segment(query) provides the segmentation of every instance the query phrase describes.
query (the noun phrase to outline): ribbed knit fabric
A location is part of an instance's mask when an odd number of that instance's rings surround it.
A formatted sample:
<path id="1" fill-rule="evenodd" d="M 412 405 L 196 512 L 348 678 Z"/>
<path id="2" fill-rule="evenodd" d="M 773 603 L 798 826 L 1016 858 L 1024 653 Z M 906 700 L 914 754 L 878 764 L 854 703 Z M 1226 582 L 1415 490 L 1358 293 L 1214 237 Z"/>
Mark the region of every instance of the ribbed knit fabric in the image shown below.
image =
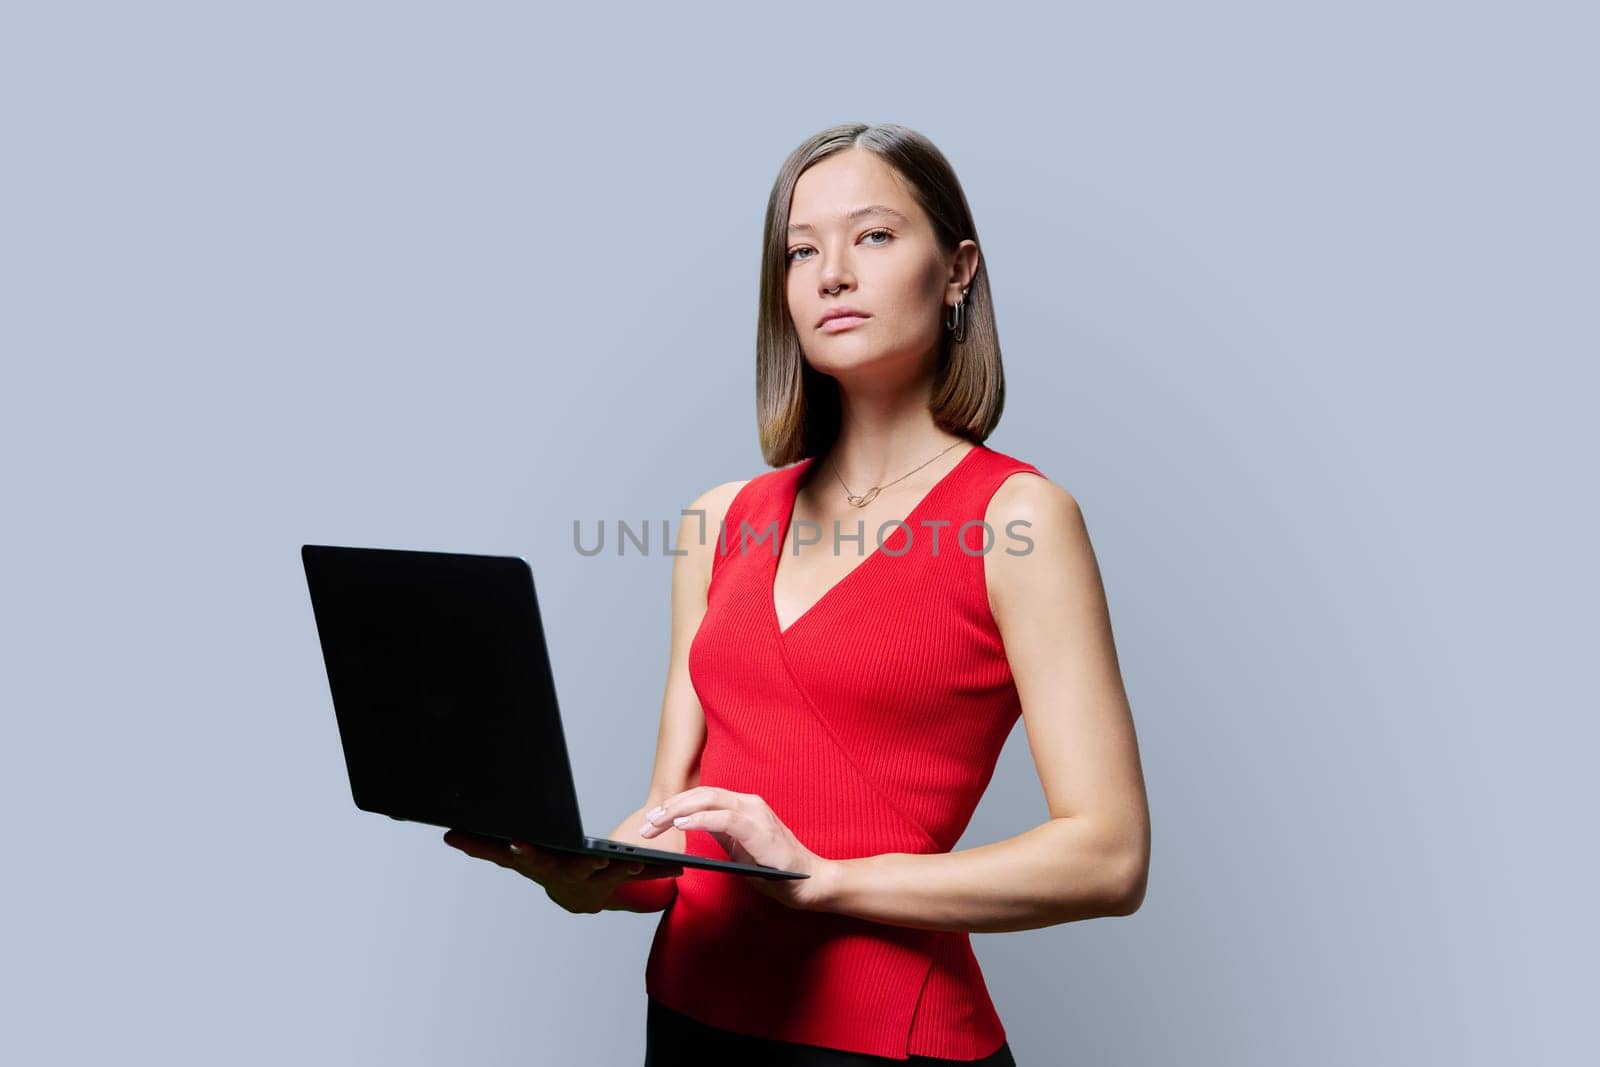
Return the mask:
<path id="1" fill-rule="evenodd" d="M 985 590 L 985 552 L 1027 550 L 1026 531 L 980 526 L 990 499 L 1006 477 L 1036 467 L 980 445 L 970 448 L 878 546 L 877 530 L 863 525 L 862 560 L 783 632 L 773 602 L 773 580 L 801 480 L 814 458 L 756 476 L 731 501 L 708 587 L 706 612 L 689 650 L 689 671 L 707 721 L 700 782 L 759 795 L 809 849 L 828 859 L 949 852 L 960 838 L 993 773 L 1000 750 L 1021 712 L 1018 697 Z M 968 1060 L 990 1055 L 1007 1039 L 965 932 L 924 930 L 789 908 L 757 892 L 741 876 L 687 868 L 678 878 L 676 897 L 659 919 L 646 970 L 647 994 L 697 1021 L 739 1033 L 903 1059 L 912 1054 Z M 728 858 L 711 834 L 688 831 L 688 854 Z M 825 529 L 811 550 L 831 551 L 833 532 Z M 857 544 L 842 541 L 841 553 L 857 554 Z"/>

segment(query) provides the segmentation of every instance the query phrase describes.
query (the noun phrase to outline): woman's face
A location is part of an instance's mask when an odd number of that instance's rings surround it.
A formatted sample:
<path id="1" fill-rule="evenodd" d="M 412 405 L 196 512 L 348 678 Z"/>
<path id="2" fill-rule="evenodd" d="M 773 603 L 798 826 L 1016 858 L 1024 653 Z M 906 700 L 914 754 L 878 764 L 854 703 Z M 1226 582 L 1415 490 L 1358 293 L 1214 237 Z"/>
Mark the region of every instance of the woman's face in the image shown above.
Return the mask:
<path id="1" fill-rule="evenodd" d="M 947 296 L 953 304 L 976 265 L 976 244 L 963 241 L 960 272 L 953 274 L 953 261 L 940 250 L 927 218 L 894 170 L 870 152 L 851 148 L 812 165 L 797 180 L 789 215 L 786 290 L 789 313 L 808 363 L 820 372 L 842 378 L 865 367 L 916 366 L 942 343 Z M 824 325 L 821 320 L 828 311 L 846 307 L 864 315 Z"/>

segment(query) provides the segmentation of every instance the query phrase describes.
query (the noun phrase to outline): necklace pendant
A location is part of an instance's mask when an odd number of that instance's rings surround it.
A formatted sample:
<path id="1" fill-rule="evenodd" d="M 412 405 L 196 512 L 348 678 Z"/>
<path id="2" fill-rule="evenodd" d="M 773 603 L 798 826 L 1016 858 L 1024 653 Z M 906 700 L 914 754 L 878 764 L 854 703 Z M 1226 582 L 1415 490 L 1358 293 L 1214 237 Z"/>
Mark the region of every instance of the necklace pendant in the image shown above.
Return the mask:
<path id="1" fill-rule="evenodd" d="M 853 495 L 847 494 L 848 502 L 853 506 L 858 507 L 864 507 L 874 499 L 880 491 L 880 487 L 874 487 L 866 493 L 861 495 Z"/>

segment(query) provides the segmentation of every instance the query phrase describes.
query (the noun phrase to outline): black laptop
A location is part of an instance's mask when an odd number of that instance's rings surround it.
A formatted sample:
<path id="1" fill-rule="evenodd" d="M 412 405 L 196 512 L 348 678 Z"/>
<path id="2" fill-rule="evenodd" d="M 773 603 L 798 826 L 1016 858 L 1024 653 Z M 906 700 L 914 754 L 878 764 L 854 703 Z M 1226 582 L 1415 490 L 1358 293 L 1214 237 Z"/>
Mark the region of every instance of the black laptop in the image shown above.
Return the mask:
<path id="1" fill-rule="evenodd" d="M 366 812 L 565 851 L 756 875 L 772 879 L 808 877 L 800 872 L 691 855 L 589 836 L 583 831 L 531 569 L 523 558 L 307 544 L 301 552 L 355 805 Z"/>

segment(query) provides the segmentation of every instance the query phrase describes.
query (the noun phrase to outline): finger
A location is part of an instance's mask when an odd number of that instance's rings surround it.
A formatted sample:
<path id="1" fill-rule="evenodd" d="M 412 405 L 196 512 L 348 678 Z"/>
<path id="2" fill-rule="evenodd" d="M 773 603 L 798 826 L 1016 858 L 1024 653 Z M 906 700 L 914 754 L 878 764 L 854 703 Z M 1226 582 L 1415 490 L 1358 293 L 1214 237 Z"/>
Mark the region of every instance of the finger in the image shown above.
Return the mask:
<path id="1" fill-rule="evenodd" d="M 737 807 L 741 799 L 750 796 L 714 786 L 698 786 L 665 799 L 656 809 L 662 812 L 650 821 L 658 829 L 671 825 L 673 819 L 686 813 L 711 807 Z"/>
<path id="2" fill-rule="evenodd" d="M 534 866 L 541 867 L 547 867 L 559 862 L 563 857 L 561 853 L 530 843 L 517 841 L 512 843 L 512 851 Z"/>
<path id="3" fill-rule="evenodd" d="M 723 851 L 729 859 L 743 863 L 761 862 L 751 846 L 768 838 L 759 832 L 753 822 L 741 812 L 716 811 L 696 814 L 691 823 L 684 828 L 686 832 L 693 830 L 707 833 Z"/>
<path id="4" fill-rule="evenodd" d="M 597 857 L 551 850 L 541 850 L 542 854 L 529 853 L 534 857 L 523 866 L 523 873 L 546 885 L 557 883 L 578 884 L 587 883 L 597 871 Z"/>
<path id="5" fill-rule="evenodd" d="M 678 821 L 701 811 L 732 807 L 742 798 L 747 796 L 716 787 L 697 787 L 662 805 L 662 813 L 646 823 L 641 829 L 641 836 L 648 839 L 669 829 L 681 829 L 686 828 Z"/>
<path id="6" fill-rule="evenodd" d="M 680 876 L 683 872 L 683 868 L 679 866 L 652 865 L 646 865 L 643 871 L 629 876 L 626 880 L 635 881 L 650 880 L 664 878 L 674 878 Z"/>
<path id="7" fill-rule="evenodd" d="M 683 870 L 682 864 L 655 862 L 640 860 L 614 862 L 609 870 L 617 872 L 617 876 L 624 880 L 635 878 L 670 877 L 680 875 Z"/>
<path id="8" fill-rule="evenodd" d="M 605 874 L 612 865 L 608 858 L 589 855 L 575 855 L 564 861 L 562 867 L 562 874 L 573 881 L 587 881 Z"/>
<path id="9" fill-rule="evenodd" d="M 588 876 L 589 881 L 618 883 L 641 878 L 670 876 L 681 872 L 681 866 L 673 864 L 656 864 L 638 860 L 627 860 L 618 858 L 611 861 L 608 865 L 594 869 Z"/>
<path id="10" fill-rule="evenodd" d="M 519 867 L 535 875 L 542 880 L 556 878 L 569 880 L 585 878 L 584 870 L 588 865 L 588 857 L 562 851 L 543 848 L 525 843 L 518 843 L 522 853 L 517 857 Z"/>
<path id="11" fill-rule="evenodd" d="M 748 833 L 751 821 L 745 813 L 739 811 L 724 809 L 710 809 L 690 813 L 682 818 L 679 829 L 726 833 L 739 838 Z"/>
<path id="12" fill-rule="evenodd" d="M 702 807 L 707 806 L 725 808 L 737 808 L 740 802 L 750 794 L 740 793 L 720 787 L 712 786 L 697 786 L 686 794 L 696 798 L 697 806 Z"/>
<path id="13" fill-rule="evenodd" d="M 452 831 L 445 836 L 446 843 L 474 858 L 497 863 L 503 866 L 510 865 L 514 857 L 510 852 L 507 843 L 492 838 L 456 831 Z"/>
<path id="14" fill-rule="evenodd" d="M 472 852 L 480 851 L 496 843 L 496 839 L 489 838 L 482 835 L 456 829 L 451 829 L 444 834 L 443 839 L 447 844 L 463 851 Z"/>
<path id="15" fill-rule="evenodd" d="M 622 881 L 636 869 L 643 866 L 639 861 L 630 861 L 618 858 L 607 861 L 602 858 L 599 862 L 605 863 L 603 867 L 598 865 L 593 866 L 588 876 L 591 881 Z"/>
<path id="16" fill-rule="evenodd" d="M 548 879 L 557 868 L 558 858 L 554 852 L 526 842 L 513 841 L 507 845 L 508 861 L 507 865 L 528 877 L 541 881 Z"/>

